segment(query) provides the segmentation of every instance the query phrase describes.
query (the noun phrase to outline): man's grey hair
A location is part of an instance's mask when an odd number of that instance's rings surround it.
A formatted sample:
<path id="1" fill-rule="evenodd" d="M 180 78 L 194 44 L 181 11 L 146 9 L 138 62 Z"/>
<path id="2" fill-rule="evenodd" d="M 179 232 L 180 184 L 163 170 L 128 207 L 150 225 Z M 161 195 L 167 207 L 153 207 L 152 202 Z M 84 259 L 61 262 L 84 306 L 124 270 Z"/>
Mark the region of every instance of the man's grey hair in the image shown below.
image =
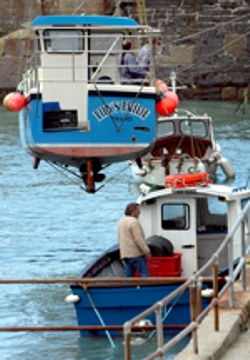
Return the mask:
<path id="1" fill-rule="evenodd" d="M 139 205 L 138 203 L 129 203 L 126 207 L 125 211 L 125 215 L 131 215 L 132 213 Z"/>

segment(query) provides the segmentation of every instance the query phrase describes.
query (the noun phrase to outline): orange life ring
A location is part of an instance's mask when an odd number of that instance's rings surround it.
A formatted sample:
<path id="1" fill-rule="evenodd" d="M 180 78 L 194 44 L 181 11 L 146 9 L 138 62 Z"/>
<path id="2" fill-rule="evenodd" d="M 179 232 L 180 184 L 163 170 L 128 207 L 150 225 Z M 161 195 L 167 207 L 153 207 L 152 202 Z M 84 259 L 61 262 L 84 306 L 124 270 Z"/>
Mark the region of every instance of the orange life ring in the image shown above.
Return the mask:
<path id="1" fill-rule="evenodd" d="M 166 176 L 165 180 L 166 182 L 166 187 L 169 188 L 180 188 L 191 187 L 202 186 L 206 186 L 212 182 L 209 178 L 209 174 L 206 172 L 198 172 L 200 173 L 190 174 L 186 174 L 188 173 L 182 174 L 175 174 Z"/>

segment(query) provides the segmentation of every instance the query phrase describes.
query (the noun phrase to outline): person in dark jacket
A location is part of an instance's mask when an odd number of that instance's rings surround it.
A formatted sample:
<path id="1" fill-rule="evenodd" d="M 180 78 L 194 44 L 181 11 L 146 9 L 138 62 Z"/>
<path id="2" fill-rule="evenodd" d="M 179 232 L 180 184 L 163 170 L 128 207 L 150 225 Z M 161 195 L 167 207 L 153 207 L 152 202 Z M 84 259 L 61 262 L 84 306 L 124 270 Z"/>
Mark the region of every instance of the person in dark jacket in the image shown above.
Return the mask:
<path id="1" fill-rule="evenodd" d="M 145 76 L 147 75 L 147 71 L 146 70 L 139 67 L 138 64 L 136 56 L 131 52 L 132 44 L 132 43 L 126 40 L 124 40 L 122 44 L 122 49 L 123 49 L 122 53 L 118 55 L 118 59 L 117 60 L 118 64 L 118 68 L 121 84 L 130 84 L 139 85 L 143 84 Z"/>

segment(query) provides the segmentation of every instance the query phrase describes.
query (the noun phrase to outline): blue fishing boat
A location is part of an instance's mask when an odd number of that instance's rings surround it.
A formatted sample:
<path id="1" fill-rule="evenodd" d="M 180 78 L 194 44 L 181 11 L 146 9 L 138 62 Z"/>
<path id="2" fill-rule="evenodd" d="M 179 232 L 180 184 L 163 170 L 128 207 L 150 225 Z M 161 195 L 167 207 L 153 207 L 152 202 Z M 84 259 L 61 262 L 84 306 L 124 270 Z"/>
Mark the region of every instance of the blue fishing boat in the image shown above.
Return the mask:
<path id="1" fill-rule="evenodd" d="M 122 50 L 122 42 L 126 40 L 132 43 L 134 52 L 138 52 L 142 41 L 152 41 L 152 29 L 148 26 L 141 26 L 131 18 L 95 15 L 53 15 L 37 17 L 31 24 L 34 34 L 34 52 L 29 60 L 29 67 L 15 93 L 9 94 L 4 101 L 6 108 L 20 112 L 20 133 L 22 144 L 26 150 L 34 159 L 33 167 L 38 168 L 41 159 L 60 166 L 77 168 L 89 192 L 95 192 L 95 182 L 104 180 L 104 175 L 99 172 L 110 164 L 143 156 L 153 147 L 156 134 L 156 90 L 154 86 L 154 73 L 153 62 L 148 76 L 137 80 L 136 84 L 122 84 L 119 75 L 117 59 Z"/>
<path id="2" fill-rule="evenodd" d="M 141 212 L 139 220 L 145 232 L 146 240 L 152 254 L 152 258 L 148 262 L 150 277 L 146 278 L 134 277 L 129 279 L 123 277 L 123 264 L 119 255 L 119 246 L 115 245 L 99 256 L 78 275 L 82 282 L 71 284 L 71 294 L 65 299 L 69 302 L 74 303 L 78 324 L 86 327 L 81 332 L 81 336 L 104 334 L 101 326 L 110 326 L 112 335 L 118 334 L 115 327 L 121 326 L 127 321 L 139 314 L 174 291 L 190 277 L 205 265 L 221 244 L 239 216 L 244 207 L 250 199 L 250 190 L 246 187 L 238 189 L 223 185 L 212 184 L 207 173 L 199 173 L 193 174 L 188 173 L 170 175 L 166 177 L 166 185 L 164 189 L 154 190 L 145 184 L 141 184 L 141 194 L 137 200 L 141 205 Z M 162 321 L 165 331 L 177 331 L 185 327 L 190 321 L 190 302 L 189 291 L 183 291 L 180 296 L 176 296 L 166 307 L 162 315 Z M 233 267 L 237 266 L 240 256 L 240 245 L 242 240 L 247 244 L 250 231 L 250 222 L 244 222 L 241 229 L 237 230 L 232 239 L 232 251 Z M 203 273 L 202 286 L 202 306 L 206 305 L 211 301 L 212 291 L 212 268 Z M 224 285 L 228 274 L 229 264 L 227 248 L 225 248 L 218 260 L 218 267 L 219 287 Z M 145 321 L 155 325 L 156 321 L 155 316 L 151 315 Z"/>

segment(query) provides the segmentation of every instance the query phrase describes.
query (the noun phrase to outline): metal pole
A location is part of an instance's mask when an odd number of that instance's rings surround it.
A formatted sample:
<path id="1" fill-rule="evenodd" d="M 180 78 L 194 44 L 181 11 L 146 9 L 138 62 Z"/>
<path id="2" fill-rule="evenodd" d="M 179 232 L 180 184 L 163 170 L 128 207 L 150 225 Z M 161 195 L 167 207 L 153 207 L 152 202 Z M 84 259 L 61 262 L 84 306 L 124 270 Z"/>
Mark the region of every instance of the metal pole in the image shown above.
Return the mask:
<path id="1" fill-rule="evenodd" d="M 130 322 L 126 322 L 123 327 L 123 331 L 125 343 L 125 350 L 124 354 L 125 356 L 125 360 L 131 360 L 131 350 L 130 346 L 131 330 L 131 324 Z"/>
<path id="2" fill-rule="evenodd" d="M 241 256 L 244 257 L 245 257 L 246 248 L 245 245 L 245 220 L 243 219 L 241 223 Z M 242 268 L 242 288 L 245 292 L 246 291 L 246 260 Z"/>
<path id="3" fill-rule="evenodd" d="M 199 277 L 197 281 L 197 309 L 198 315 L 201 314 L 202 310 L 202 294 L 201 296 L 202 292 L 202 277 Z"/>
<path id="4" fill-rule="evenodd" d="M 194 280 L 192 284 L 190 287 L 190 303 L 191 317 L 191 321 L 194 322 L 196 321 L 196 313 L 195 304 L 196 306 L 195 297 L 195 283 Z M 197 330 L 195 329 L 193 330 L 192 330 L 193 348 L 194 353 L 197 354 L 198 354 L 198 347 L 197 334 Z"/>
<path id="5" fill-rule="evenodd" d="M 158 302 L 158 309 L 156 311 L 156 317 L 157 331 L 157 335 L 158 349 L 163 349 L 163 331 L 162 322 L 162 318 L 161 314 L 162 306 L 161 302 Z M 163 351 L 162 353 L 159 357 L 160 360 L 164 360 Z"/>
<path id="6" fill-rule="evenodd" d="M 228 257 L 229 277 L 229 281 L 232 282 L 233 280 L 233 250 L 232 237 L 229 237 L 228 248 Z M 230 295 L 229 302 L 230 307 L 233 307 L 234 305 L 234 291 L 233 286 L 230 286 Z"/>
<path id="7" fill-rule="evenodd" d="M 214 295 L 213 295 L 215 300 L 218 300 L 218 256 L 217 258 L 213 265 L 213 285 Z M 215 331 L 219 331 L 219 310 L 218 301 L 217 301 L 214 306 L 214 327 Z"/>

